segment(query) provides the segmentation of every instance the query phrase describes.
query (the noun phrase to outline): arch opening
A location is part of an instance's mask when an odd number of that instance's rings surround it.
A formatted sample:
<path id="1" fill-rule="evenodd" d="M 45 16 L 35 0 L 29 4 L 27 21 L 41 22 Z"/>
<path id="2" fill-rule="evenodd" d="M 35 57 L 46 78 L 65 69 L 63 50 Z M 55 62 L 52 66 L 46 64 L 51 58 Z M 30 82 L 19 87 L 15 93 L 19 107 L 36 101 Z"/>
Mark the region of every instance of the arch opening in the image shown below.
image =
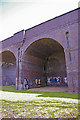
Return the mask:
<path id="1" fill-rule="evenodd" d="M 21 79 L 28 78 L 26 79 L 31 80 L 33 81 L 33 85 L 32 87 L 36 86 L 36 81 L 34 80 L 38 79 L 36 80 L 41 80 L 41 86 L 43 86 L 47 85 L 47 82 L 48 78 L 52 77 L 56 77 L 61 76 L 61 78 L 65 78 L 63 77 L 67 76 L 66 71 L 66 66 L 65 57 L 64 48 L 56 41 L 52 39 L 48 38 L 42 38 L 44 39 L 40 39 L 32 43 L 26 50 L 23 55 L 23 59 L 22 70 L 23 68 L 22 73 L 23 71 L 22 76 L 23 78 Z"/>
<path id="2" fill-rule="evenodd" d="M 0 80 L 1 78 L 0 82 L 2 80 L 2 86 L 3 85 L 15 85 L 16 81 L 16 59 L 13 53 L 9 51 L 5 51 L 1 53 L 1 56 L 2 58 L 0 62 L 1 62 L 2 74 Z M 0 84 L 1 84 L 1 83 L 0 83 Z"/>

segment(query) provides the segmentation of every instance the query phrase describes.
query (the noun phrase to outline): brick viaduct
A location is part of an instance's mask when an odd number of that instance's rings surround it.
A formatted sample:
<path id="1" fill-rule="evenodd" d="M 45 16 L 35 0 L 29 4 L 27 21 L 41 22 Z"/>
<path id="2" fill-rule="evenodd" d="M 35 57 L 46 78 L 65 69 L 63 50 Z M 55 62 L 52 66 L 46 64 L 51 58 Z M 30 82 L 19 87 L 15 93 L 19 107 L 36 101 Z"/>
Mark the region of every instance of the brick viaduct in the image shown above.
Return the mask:
<path id="1" fill-rule="evenodd" d="M 0 74 L 0 84 L 5 85 L 10 85 L 14 84 L 16 85 L 16 89 L 21 90 L 22 88 L 23 83 L 23 79 L 26 78 L 29 80 L 32 80 L 33 84 L 32 87 L 35 87 L 35 80 L 36 78 L 40 78 L 42 80 L 42 84 L 46 83 L 45 82 L 45 68 L 47 77 L 54 76 L 61 76 L 62 78 L 66 76 L 67 76 L 68 80 L 68 91 L 71 92 L 75 92 L 75 93 L 79 92 L 79 87 L 80 81 L 79 83 L 80 77 L 80 72 L 79 65 L 80 63 L 78 57 L 79 59 L 80 55 L 79 49 L 80 51 L 79 42 L 79 22 L 80 24 L 79 13 L 80 9 L 79 8 L 62 15 L 50 20 L 45 22 L 26 30 L 23 30 L 14 34 L 14 35 L 0 42 L 0 67 L 2 67 Z"/>

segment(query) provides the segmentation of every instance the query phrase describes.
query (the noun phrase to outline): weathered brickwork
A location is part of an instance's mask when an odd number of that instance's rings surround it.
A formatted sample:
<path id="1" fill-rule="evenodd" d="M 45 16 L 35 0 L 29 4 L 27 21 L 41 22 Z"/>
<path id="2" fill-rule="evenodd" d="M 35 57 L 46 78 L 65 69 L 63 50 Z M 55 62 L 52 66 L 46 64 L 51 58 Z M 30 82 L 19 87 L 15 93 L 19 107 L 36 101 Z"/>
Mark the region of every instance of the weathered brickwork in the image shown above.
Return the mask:
<path id="1" fill-rule="evenodd" d="M 35 87 L 35 80 L 36 78 L 40 78 L 42 80 L 42 84 L 45 80 L 45 76 L 44 78 L 45 72 L 46 70 L 46 73 L 47 77 L 52 76 L 56 76 L 60 75 L 62 78 L 66 76 L 67 76 L 68 80 L 68 88 L 69 92 L 73 92 L 74 91 L 75 93 L 79 92 L 80 74 L 80 66 L 79 68 L 80 62 L 79 63 L 80 54 L 79 33 L 80 32 L 79 27 L 80 22 L 79 13 L 80 9 L 79 8 L 77 9 L 70 12 L 55 18 L 45 22 L 34 27 L 26 30 L 25 31 L 23 30 L 6 39 L 1 42 L 0 43 L 0 47 L 2 44 L 2 48 L 1 46 L 0 50 L 2 58 L 1 60 L 0 58 L 0 64 L 2 60 L 1 68 L 2 66 L 2 71 L 0 75 L 0 84 L 7 85 L 16 84 L 16 89 L 22 89 L 24 77 L 25 78 L 29 79 L 27 80 L 32 80 L 33 84 L 33 85 L 29 87 Z M 10 55 L 14 54 L 13 55 L 13 56 Z M 47 69 L 46 67 L 47 65 Z"/>

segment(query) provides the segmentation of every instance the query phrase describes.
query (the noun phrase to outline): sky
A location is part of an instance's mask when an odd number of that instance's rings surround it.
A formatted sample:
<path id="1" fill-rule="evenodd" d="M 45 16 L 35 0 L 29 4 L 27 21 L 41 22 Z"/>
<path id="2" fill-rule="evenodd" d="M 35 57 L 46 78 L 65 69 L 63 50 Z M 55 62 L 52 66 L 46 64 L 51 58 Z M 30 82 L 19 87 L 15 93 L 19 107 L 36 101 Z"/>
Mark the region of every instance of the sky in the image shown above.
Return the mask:
<path id="1" fill-rule="evenodd" d="M 24 29 L 25 30 L 39 24 L 48 20 L 56 17 L 57 16 L 61 15 L 65 13 L 75 9 L 78 8 L 78 4 L 79 0 L 0 0 L 0 41 L 1 41 L 11 36 L 15 33 L 20 31 Z"/>

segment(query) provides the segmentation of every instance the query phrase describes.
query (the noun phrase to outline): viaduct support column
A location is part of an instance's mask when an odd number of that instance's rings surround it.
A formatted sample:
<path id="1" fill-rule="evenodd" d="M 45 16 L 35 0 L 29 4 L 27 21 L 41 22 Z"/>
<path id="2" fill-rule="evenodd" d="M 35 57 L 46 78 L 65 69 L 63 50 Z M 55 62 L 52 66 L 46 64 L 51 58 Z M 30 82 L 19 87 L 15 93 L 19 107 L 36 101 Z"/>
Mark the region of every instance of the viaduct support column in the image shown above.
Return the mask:
<path id="1" fill-rule="evenodd" d="M 78 54 L 77 56 L 78 52 L 77 50 L 73 51 L 71 53 L 71 59 L 72 59 L 70 63 L 69 57 L 69 53 L 67 52 L 65 53 L 67 57 L 66 65 L 67 71 L 68 85 L 68 91 L 72 93 L 78 93 L 78 78 L 79 80 L 78 75 Z"/>
<path id="2" fill-rule="evenodd" d="M 18 48 L 18 54 L 16 62 L 16 90 L 22 90 L 21 78 L 22 66 L 22 51 L 21 53 L 20 48 Z"/>
<path id="3" fill-rule="evenodd" d="M 66 32 L 67 46 L 67 48 L 65 52 L 66 60 L 67 75 L 68 81 L 68 91 L 72 93 L 78 93 L 78 47 L 71 49 L 69 45 L 69 43 L 68 34 L 70 33 Z"/>

